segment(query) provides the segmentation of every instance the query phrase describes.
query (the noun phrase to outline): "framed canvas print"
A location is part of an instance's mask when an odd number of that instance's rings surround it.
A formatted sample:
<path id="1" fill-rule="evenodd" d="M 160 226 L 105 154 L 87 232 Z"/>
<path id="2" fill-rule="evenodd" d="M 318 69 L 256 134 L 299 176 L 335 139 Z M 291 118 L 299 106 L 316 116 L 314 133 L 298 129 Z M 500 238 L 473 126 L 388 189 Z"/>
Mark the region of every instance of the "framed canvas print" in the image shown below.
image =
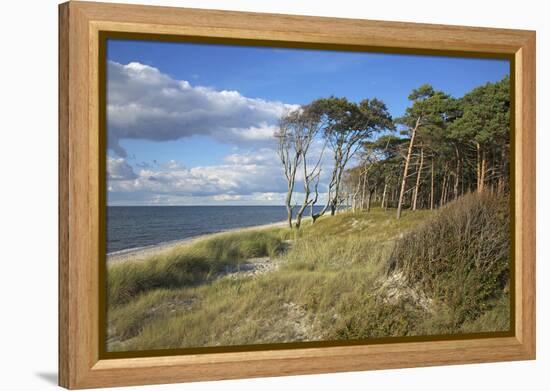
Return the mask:
<path id="1" fill-rule="evenodd" d="M 60 385 L 69 388 L 81 388 L 529 359 L 535 359 L 535 32 L 527 31 L 79 2 L 60 4 L 60 366 Z"/>

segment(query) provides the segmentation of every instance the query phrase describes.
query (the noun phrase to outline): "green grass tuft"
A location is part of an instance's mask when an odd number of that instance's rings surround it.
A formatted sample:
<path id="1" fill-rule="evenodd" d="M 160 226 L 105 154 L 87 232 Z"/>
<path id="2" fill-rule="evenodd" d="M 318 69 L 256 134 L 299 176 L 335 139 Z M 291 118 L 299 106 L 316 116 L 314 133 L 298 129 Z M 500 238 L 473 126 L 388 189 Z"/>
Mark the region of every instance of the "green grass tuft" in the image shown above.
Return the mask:
<path id="1" fill-rule="evenodd" d="M 217 274 L 238 268 L 246 259 L 265 256 L 273 256 L 283 249 L 283 237 L 280 229 L 221 234 L 209 239 L 204 239 L 190 245 L 184 245 L 165 254 L 160 255 L 138 262 L 125 262 L 109 265 L 107 273 L 107 298 L 109 305 L 116 305 L 126 303 L 134 299 L 140 294 L 151 290 L 163 288 L 178 288 L 192 286 L 212 280 Z"/>

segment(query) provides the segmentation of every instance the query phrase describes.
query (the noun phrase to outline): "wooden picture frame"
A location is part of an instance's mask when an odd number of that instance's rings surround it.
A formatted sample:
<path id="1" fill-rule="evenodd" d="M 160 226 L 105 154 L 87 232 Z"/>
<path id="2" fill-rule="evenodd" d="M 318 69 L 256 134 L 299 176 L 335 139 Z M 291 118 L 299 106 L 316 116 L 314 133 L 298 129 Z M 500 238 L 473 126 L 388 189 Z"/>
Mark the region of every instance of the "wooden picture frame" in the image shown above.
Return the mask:
<path id="1" fill-rule="evenodd" d="M 535 355 L 535 32 L 531 31 L 297 16 L 82 2 L 71 2 L 59 5 L 59 375 L 59 384 L 70 389 L 302 374 L 532 359 Z M 476 56 L 500 54 L 508 56 L 515 63 L 515 73 L 511 75 L 515 105 L 512 115 L 515 127 L 514 158 L 514 269 L 511 274 L 514 280 L 513 303 L 514 335 L 489 338 L 407 341 L 355 345 L 126 358 L 104 358 L 100 353 L 100 254 L 104 249 L 100 237 L 101 173 L 105 168 L 101 157 L 105 147 L 100 136 L 100 85 L 100 35 L 104 32 L 135 33 L 174 37 L 185 37 L 207 41 L 246 41 L 295 47 L 344 48 L 400 53 L 439 53 Z"/>

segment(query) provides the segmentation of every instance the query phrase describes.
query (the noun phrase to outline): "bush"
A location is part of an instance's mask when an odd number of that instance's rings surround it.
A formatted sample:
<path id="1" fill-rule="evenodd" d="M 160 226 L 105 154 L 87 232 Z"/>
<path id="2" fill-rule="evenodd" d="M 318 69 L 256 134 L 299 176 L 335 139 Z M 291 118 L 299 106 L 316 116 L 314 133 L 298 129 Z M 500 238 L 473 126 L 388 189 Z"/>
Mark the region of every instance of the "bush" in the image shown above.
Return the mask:
<path id="1" fill-rule="evenodd" d="M 397 241 L 390 258 L 388 272 L 401 271 L 410 285 L 420 289 L 435 300 L 443 303 L 451 309 L 451 326 L 457 328 L 465 322 L 473 320 L 492 308 L 496 299 L 502 295 L 509 281 L 510 249 L 509 211 L 508 198 L 487 193 L 469 194 L 445 207 L 425 224 Z"/>
<path id="2" fill-rule="evenodd" d="M 415 335 L 419 324 L 425 319 L 426 313 L 409 297 L 404 297 L 394 302 L 388 302 L 375 294 L 371 294 L 356 298 L 348 298 L 342 301 L 338 307 L 338 311 L 341 315 L 332 328 L 330 337 L 337 339 L 365 339 Z"/>

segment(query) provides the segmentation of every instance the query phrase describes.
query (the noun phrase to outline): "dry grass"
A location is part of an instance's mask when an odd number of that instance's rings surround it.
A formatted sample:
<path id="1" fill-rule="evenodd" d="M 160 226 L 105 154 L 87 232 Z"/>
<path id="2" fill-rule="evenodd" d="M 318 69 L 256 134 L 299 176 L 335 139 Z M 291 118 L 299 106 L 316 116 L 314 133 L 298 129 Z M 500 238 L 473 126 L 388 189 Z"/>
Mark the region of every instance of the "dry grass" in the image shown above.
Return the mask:
<path id="1" fill-rule="evenodd" d="M 109 265 L 107 276 L 108 292 L 108 304 L 113 305 L 125 303 L 135 299 L 138 295 L 155 289 L 191 286 L 211 281 L 219 275 L 238 268 L 241 264 L 246 263 L 246 259 L 264 256 L 273 256 L 283 248 L 283 232 L 279 229 L 248 231 L 237 233 L 229 233 L 197 242 L 192 245 L 183 245 L 165 254 L 160 255 L 138 262 L 126 262 Z"/>

